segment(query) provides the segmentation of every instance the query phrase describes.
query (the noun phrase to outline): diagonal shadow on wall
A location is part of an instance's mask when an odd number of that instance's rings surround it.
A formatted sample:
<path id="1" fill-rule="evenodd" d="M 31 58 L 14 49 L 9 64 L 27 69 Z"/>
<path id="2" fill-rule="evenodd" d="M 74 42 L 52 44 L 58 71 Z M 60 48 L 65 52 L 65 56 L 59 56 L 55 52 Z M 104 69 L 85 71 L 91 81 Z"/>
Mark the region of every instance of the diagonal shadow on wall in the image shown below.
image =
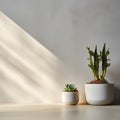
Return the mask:
<path id="1" fill-rule="evenodd" d="M 55 56 L 48 50 L 39 43 L 27 33 L 23 30 L 6 16 L 1 12 L 0 13 L 0 103 L 42 103 L 40 104 L 47 103 L 56 103 L 60 102 L 61 96 L 61 90 L 67 79 L 71 80 L 74 78 L 74 74 Z"/>

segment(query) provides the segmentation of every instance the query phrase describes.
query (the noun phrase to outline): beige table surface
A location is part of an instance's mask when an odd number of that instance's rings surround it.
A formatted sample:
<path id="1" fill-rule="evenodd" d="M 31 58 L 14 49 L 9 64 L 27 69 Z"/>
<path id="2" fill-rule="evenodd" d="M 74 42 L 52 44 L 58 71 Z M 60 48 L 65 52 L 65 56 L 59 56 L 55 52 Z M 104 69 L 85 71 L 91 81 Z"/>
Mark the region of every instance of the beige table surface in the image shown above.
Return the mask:
<path id="1" fill-rule="evenodd" d="M 0 120 L 120 120 L 120 105 L 103 106 L 99 106 L 83 105 L 72 106 L 54 105 L 0 105 Z"/>

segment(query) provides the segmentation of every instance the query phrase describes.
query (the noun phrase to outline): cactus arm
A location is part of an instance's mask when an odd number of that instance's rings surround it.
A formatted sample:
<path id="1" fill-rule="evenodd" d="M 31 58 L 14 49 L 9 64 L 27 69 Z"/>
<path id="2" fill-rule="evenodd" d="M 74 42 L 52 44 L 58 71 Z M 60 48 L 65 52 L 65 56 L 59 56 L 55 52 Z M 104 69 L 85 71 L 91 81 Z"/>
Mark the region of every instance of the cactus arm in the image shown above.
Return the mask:
<path id="1" fill-rule="evenodd" d="M 97 46 L 95 47 L 94 60 L 94 66 L 95 76 L 98 81 L 99 79 L 99 57 L 97 51 Z"/>
<path id="2" fill-rule="evenodd" d="M 101 78 L 99 79 L 104 81 L 105 79 L 107 68 L 108 67 L 110 66 L 110 63 L 106 62 L 110 60 L 111 59 L 107 59 L 107 55 L 108 56 L 110 52 L 109 51 L 109 47 L 106 51 L 106 44 L 104 44 L 102 51 L 102 73 L 100 77 Z"/>

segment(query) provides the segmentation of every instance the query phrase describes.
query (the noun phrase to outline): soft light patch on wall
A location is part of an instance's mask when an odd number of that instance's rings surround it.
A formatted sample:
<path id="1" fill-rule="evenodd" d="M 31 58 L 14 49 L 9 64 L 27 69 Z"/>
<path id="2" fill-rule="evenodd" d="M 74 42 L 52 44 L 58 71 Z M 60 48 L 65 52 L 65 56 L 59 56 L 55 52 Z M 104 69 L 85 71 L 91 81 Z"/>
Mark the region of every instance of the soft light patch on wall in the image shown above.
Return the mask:
<path id="1" fill-rule="evenodd" d="M 70 72 L 56 56 L 55 56 L 44 47 L 28 34 L 18 26 L 1 12 L 0 13 L 0 103 L 53 103 L 60 102 L 61 98 L 61 91 L 64 83 L 69 79 L 69 81 L 74 78 Z"/>

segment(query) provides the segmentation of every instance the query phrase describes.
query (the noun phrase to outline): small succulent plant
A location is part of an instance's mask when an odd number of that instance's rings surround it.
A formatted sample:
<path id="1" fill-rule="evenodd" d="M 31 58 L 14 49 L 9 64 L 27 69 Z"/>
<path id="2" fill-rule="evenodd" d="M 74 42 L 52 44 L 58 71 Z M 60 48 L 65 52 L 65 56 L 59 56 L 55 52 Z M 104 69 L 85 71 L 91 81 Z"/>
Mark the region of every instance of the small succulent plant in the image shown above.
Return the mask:
<path id="1" fill-rule="evenodd" d="M 108 47 L 107 51 L 106 49 L 106 45 L 105 42 L 102 49 L 103 50 L 98 53 L 97 46 L 96 46 L 94 51 L 91 50 L 90 47 L 87 47 L 89 55 L 89 59 L 88 57 L 89 63 L 88 65 L 92 71 L 93 74 L 96 81 L 99 81 L 104 82 L 105 81 L 105 77 L 107 69 L 110 65 L 111 64 L 107 61 L 111 60 L 107 58 L 110 52 Z M 101 68 L 99 71 L 99 68 L 101 64 Z M 100 71 L 101 70 L 101 73 Z"/>
<path id="2" fill-rule="evenodd" d="M 76 88 L 74 84 L 66 84 L 64 90 L 64 92 L 73 92 L 78 91 L 77 88 L 77 86 Z"/>

